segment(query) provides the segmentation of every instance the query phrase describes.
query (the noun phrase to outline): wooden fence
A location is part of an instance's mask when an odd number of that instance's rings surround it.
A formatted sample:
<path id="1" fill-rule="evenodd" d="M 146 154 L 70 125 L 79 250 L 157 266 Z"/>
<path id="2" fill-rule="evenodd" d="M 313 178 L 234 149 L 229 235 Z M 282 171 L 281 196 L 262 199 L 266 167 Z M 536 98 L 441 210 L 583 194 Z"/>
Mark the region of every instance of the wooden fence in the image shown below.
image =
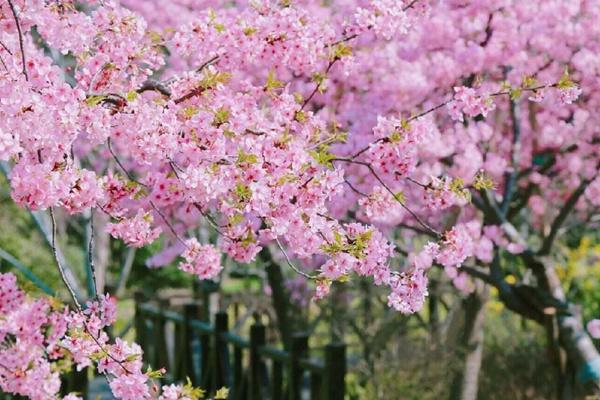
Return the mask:
<path id="1" fill-rule="evenodd" d="M 169 372 L 164 379 L 165 383 L 174 382 L 185 382 L 188 376 L 193 384 L 211 393 L 222 387 L 229 387 L 229 400 L 299 400 L 303 399 L 320 400 L 343 400 L 345 394 L 346 346 L 341 343 L 332 343 L 325 346 L 323 358 L 310 358 L 308 335 L 299 333 L 293 336 L 289 352 L 266 344 L 266 328 L 257 321 L 250 328 L 249 338 L 244 338 L 230 331 L 227 312 L 219 312 L 213 315 L 212 322 L 200 319 L 200 306 L 196 304 L 184 304 L 182 314 L 147 303 L 136 303 L 135 326 L 137 334 L 136 340 L 143 348 L 146 362 L 153 368 L 166 367 Z"/>
<path id="2" fill-rule="evenodd" d="M 250 326 L 249 338 L 242 337 L 230 331 L 227 312 L 219 312 L 213 315 L 212 322 L 199 319 L 201 314 L 207 315 L 206 306 L 202 313 L 199 304 L 185 304 L 181 313 L 136 300 L 134 325 L 136 332 L 136 342 L 144 349 L 144 361 L 154 369 L 165 367 L 168 371 L 161 383 L 184 382 L 189 378 L 193 384 L 205 390 L 210 395 L 223 386 L 229 388 L 229 400 L 343 400 L 345 394 L 346 348 L 344 343 L 331 343 L 325 346 L 322 358 L 310 358 L 309 336 L 303 333 L 293 334 L 289 352 L 266 344 L 266 327 L 257 321 Z M 77 392 L 86 394 L 88 374 L 86 370 L 78 372 L 74 370 L 62 378 L 61 393 Z M 4 394 L 0 392 L 0 400 L 23 398 Z"/>

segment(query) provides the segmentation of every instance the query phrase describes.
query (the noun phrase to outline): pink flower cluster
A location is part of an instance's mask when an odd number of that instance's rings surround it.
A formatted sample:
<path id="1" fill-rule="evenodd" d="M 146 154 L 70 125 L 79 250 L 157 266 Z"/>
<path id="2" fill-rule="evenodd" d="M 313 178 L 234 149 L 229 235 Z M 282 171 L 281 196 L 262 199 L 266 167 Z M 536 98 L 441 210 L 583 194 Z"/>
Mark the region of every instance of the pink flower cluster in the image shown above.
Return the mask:
<path id="1" fill-rule="evenodd" d="M 363 214 L 364 213 L 365 219 L 374 224 L 386 226 L 394 226 L 404 219 L 406 212 L 394 197 L 386 190 L 380 186 L 375 186 L 369 196 L 359 199 L 358 203 Z"/>
<path id="2" fill-rule="evenodd" d="M 467 257 L 472 256 L 474 251 L 474 247 L 472 237 L 470 233 L 465 225 L 457 225 L 444 234 L 444 239 L 436 256 L 436 261 L 445 267 L 450 269 L 458 267 L 465 261 Z"/>
<path id="3" fill-rule="evenodd" d="M 430 182 L 425 190 L 424 197 L 424 206 L 431 210 L 444 210 L 456 204 L 462 204 L 466 203 L 465 199 L 458 196 L 456 192 L 451 189 L 451 179 L 447 177 L 442 178 L 432 177 Z"/>
<path id="4" fill-rule="evenodd" d="M 212 279 L 216 278 L 222 269 L 221 262 L 221 252 L 211 245 L 201 245 L 194 237 L 185 241 L 186 248 L 182 255 L 185 261 L 179 264 L 179 269 L 197 276 L 201 279 Z"/>
<path id="5" fill-rule="evenodd" d="M 558 97 L 561 103 L 566 105 L 571 104 L 578 99 L 582 92 L 580 87 L 574 85 L 570 87 L 563 89 L 558 89 Z"/>
<path id="6" fill-rule="evenodd" d="M 60 342 L 67 329 L 64 312 L 53 309 L 49 300 L 45 299 L 34 300 L 26 297 L 23 291 L 18 287 L 16 277 L 11 273 L 4 274 L 0 273 L 0 344 L 0 390 L 5 393 L 11 393 L 27 397 L 36 400 L 43 400 L 55 398 L 60 388 L 59 372 L 55 368 L 56 363 L 64 356 Z"/>
<path id="7" fill-rule="evenodd" d="M 454 120 L 462 122 L 463 120 L 463 114 L 469 117 L 474 117 L 478 115 L 487 116 L 487 114 L 495 108 L 495 105 L 491 98 L 478 95 L 475 89 L 463 86 L 458 87 L 454 87 L 454 94 L 453 101 L 447 105 L 451 118 Z"/>
<path id="8" fill-rule="evenodd" d="M 392 290 L 388 297 L 388 305 L 403 313 L 414 313 L 421 309 L 428 294 L 428 279 L 426 274 L 428 269 L 432 266 L 438 247 L 432 243 L 428 243 L 418 254 L 410 256 L 410 265 L 405 271 L 393 275 L 390 279 L 390 286 Z"/>
<path id="9" fill-rule="evenodd" d="M 11 158 L 17 155 L 22 149 L 17 138 L 13 135 L 0 129 L 0 160 L 7 161 Z"/>
<path id="10" fill-rule="evenodd" d="M 25 396 L 34 400 L 56 399 L 60 389 L 60 373 L 64 372 L 65 360 L 71 358 L 78 369 L 95 366 L 99 372 L 106 375 L 115 398 L 123 400 L 136 400 L 157 398 L 153 395 L 158 392 L 160 400 L 184 399 L 190 388 L 178 384 L 152 389 L 152 377 L 142 371 L 142 350 L 136 343 L 131 344 L 117 338 L 112 344 L 104 329 L 116 321 L 116 300 L 108 295 L 99 296 L 96 300 L 88 302 L 84 311 L 70 311 L 49 298 L 30 299 L 18 286 L 15 274 L 0 274 L 0 358 L 0 388 L 1 392 Z M 68 394 L 64 400 L 82 400 L 74 394 Z"/>
<path id="11" fill-rule="evenodd" d="M 204 278 L 215 278 L 221 269 L 219 251 L 241 262 L 251 262 L 264 247 L 283 243 L 290 258 L 321 272 L 316 297 L 326 295 L 332 280 L 357 273 L 391 289 L 390 305 L 406 312 L 417 310 L 426 294 L 426 264 L 441 263 L 461 289 L 470 286 L 458 268 L 470 255 L 489 263 L 495 245 L 517 254 L 524 247 L 481 225 L 481 210 L 457 194 L 463 181 L 468 189 L 481 168 L 501 187 L 505 175 L 520 170 L 518 188 L 531 188 L 536 227 L 548 226 L 553 204 L 563 204 L 566 192 L 597 171 L 596 113 L 598 77 L 597 40 L 592 30 L 598 19 L 593 7 L 556 0 L 506 4 L 501 13 L 489 2 L 367 0 L 218 2 L 213 0 L 171 2 L 167 8 L 160 0 L 84 2 L 81 9 L 66 1 L 15 0 L 21 19 L 23 54 L 19 32 L 6 1 L 0 5 L 0 158 L 10 171 L 11 196 L 17 204 L 35 210 L 60 206 L 73 215 L 94 207 L 114 218 L 107 231 L 130 246 L 143 247 L 165 234 L 165 250 L 149 263 L 161 265 L 183 252 L 181 268 Z M 535 91 L 535 107 L 524 110 L 520 146 L 513 146 L 510 102 L 491 90 L 508 81 L 514 98 L 521 91 Z M 398 274 L 390 269 L 393 240 L 410 249 L 419 235 L 449 230 Z M 181 234 L 200 228 L 216 232 L 219 237 L 210 244 L 189 238 L 186 249 L 173 245 Z M 597 177 L 578 206 L 578 213 L 596 202 Z M 551 151 L 554 160 L 547 173 L 538 167 L 537 157 Z M 459 225 L 446 228 L 447 211 L 452 205 Z M 52 49 L 46 52 L 31 38 L 34 25 L 40 40 Z M 436 112 L 447 102 L 452 119 Z M 559 101 L 543 101 L 543 93 L 551 91 Z M 130 386 L 143 386 L 144 378 L 131 378 Z M 577 84 L 562 72 L 568 63 Z M 481 121 L 462 121 L 479 115 L 494 117 Z M 575 104 L 582 87 L 587 94 Z M 463 221 L 480 220 L 476 228 Z M 449 103 L 447 87 L 455 90 Z M 75 65 L 66 66 L 65 53 Z M 513 29 L 521 21 L 527 29 Z"/>
<path id="12" fill-rule="evenodd" d="M 410 26 L 410 21 L 404 9 L 405 6 L 403 1 L 387 0 L 371 0 L 366 8 L 358 8 L 355 14 L 355 18 L 357 26 L 359 32 L 372 29 L 375 34 L 389 40 L 398 35 L 407 33 Z"/>
<path id="13" fill-rule="evenodd" d="M 151 214 L 143 211 L 144 210 L 138 210 L 134 217 L 123 219 L 117 223 L 108 224 L 106 229 L 113 237 L 121 239 L 128 245 L 134 247 L 141 247 L 154 241 L 161 234 L 161 229 L 152 227 L 153 218 Z"/>
<path id="14" fill-rule="evenodd" d="M 385 177 L 395 180 L 413 173 L 418 161 L 418 145 L 422 143 L 423 139 L 427 137 L 430 128 L 427 121 L 417 121 L 413 123 L 404 122 L 400 119 L 396 118 L 389 118 L 378 116 L 377 124 L 373 129 L 374 137 L 379 140 L 372 143 L 367 154 L 367 159 L 376 171 L 380 173 Z"/>

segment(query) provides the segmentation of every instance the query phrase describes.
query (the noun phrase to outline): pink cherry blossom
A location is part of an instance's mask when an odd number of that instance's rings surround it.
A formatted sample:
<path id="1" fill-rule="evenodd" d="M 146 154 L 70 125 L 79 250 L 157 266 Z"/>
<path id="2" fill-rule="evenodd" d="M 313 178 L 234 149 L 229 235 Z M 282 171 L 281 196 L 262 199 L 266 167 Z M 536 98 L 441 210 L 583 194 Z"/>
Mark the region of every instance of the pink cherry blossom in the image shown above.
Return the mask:
<path id="1" fill-rule="evenodd" d="M 106 229 L 112 236 L 123 240 L 127 244 L 134 247 L 141 247 L 154 241 L 159 236 L 161 229 L 152 227 L 153 219 L 150 213 L 145 212 L 139 209 L 135 216 L 131 218 L 126 218 L 116 223 L 108 224 Z"/>
<path id="2" fill-rule="evenodd" d="M 218 276 L 218 275 L 222 269 L 221 262 L 221 254 L 213 245 L 201 245 L 194 237 L 185 241 L 186 249 L 182 255 L 185 261 L 179 264 L 179 268 L 184 271 L 195 275 L 202 279 L 213 279 Z"/>

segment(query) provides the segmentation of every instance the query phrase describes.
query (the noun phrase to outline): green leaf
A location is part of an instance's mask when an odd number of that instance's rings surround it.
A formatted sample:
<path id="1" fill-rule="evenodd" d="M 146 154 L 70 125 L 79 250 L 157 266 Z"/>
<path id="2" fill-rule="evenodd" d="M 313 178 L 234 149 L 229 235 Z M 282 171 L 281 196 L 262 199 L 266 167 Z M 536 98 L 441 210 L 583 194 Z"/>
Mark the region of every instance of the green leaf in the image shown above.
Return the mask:
<path id="1" fill-rule="evenodd" d="M 197 107 L 191 106 L 185 107 L 182 111 L 183 116 L 187 119 L 190 119 L 195 115 L 199 113 L 199 109 Z"/>
<path id="2" fill-rule="evenodd" d="M 284 86 L 283 82 L 278 80 L 276 77 L 275 72 L 272 70 L 268 72 L 267 81 L 265 85 L 265 89 L 267 92 L 271 92 L 272 90 L 280 88 Z"/>
<path id="3" fill-rule="evenodd" d="M 294 118 L 297 122 L 305 122 L 307 118 L 305 112 L 302 110 L 300 110 L 296 112 Z"/>
<path id="4" fill-rule="evenodd" d="M 318 150 L 308 151 L 311 156 L 317 163 L 326 167 L 329 169 L 333 169 L 333 164 L 331 161 L 337 156 L 329 152 L 327 146 L 320 146 Z"/>
<path id="5" fill-rule="evenodd" d="M 96 106 L 99 104 L 109 96 L 103 95 L 92 95 L 86 98 L 86 104 L 89 106 Z"/>
<path id="6" fill-rule="evenodd" d="M 473 186 L 476 190 L 490 190 L 495 188 L 495 184 L 493 180 L 487 176 L 485 172 L 483 171 L 479 171 L 475 177 L 474 181 Z"/>
<path id="7" fill-rule="evenodd" d="M 203 79 L 199 83 L 200 88 L 205 89 L 210 89 L 214 88 L 218 85 L 227 83 L 231 77 L 231 74 L 226 72 L 214 72 L 206 69 Z"/>
<path id="8" fill-rule="evenodd" d="M 249 26 L 249 27 L 244 28 L 243 33 L 247 36 L 251 36 L 258 31 L 257 30 L 257 29 Z"/>
<path id="9" fill-rule="evenodd" d="M 567 89 L 571 88 L 575 86 L 575 84 L 570 78 L 568 67 L 565 67 L 563 74 L 557 84 L 557 88 L 562 89 Z"/>
<path id="10" fill-rule="evenodd" d="M 138 93 L 136 91 L 132 90 L 127 93 L 125 97 L 126 97 L 127 101 L 132 102 L 130 101 L 134 101 L 138 96 Z"/>
<path id="11" fill-rule="evenodd" d="M 186 378 L 187 383 L 186 384 L 183 388 L 182 393 L 184 396 L 188 397 L 193 400 L 200 400 L 204 398 L 205 392 L 205 391 L 199 388 L 193 386 L 189 377 Z"/>
<path id="12" fill-rule="evenodd" d="M 238 198 L 240 205 L 246 203 L 251 199 L 252 195 L 252 190 L 246 185 L 242 183 L 238 183 L 235 187 L 235 193 Z"/>
<path id="13" fill-rule="evenodd" d="M 214 398 L 216 400 L 226 400 L 229 394 L 229 389 L 225 388 L 227 387 L 223 387 L 218 390 L 217 391 Z"/>
<path id="14" fill-rule="evenodd" d="M 461 178 L 453 178 L 449 186 L 449 189 L 455 194 L 460 197 L 461 197 L 469 202 L 471 201 L 471 195 L 470 191 L 466 188 L 464 186 L 464 180 Z"/>
<path id="15" fill-rule="evenodd" d="M 401 191 L 397 192 L 392 196 L 396 199 L 395 200 L 402 204 L 405 204 L 406 198 L 405 199 L 405 194 Z"/>
<path id="16" fill-rule="evenodd" d="M 331 59 L 333 60 L 337 60 L 352 55 L 352 48 L 348 45 L 345 43 L 339 43 L 333 47 L 331 54 Z"/>
<path id="17" fill-rule="evenodd" d="M 228 122 L 229 120 L 230 115 L 230 111 L 228 108 L 224 107 L 219 107 L 214 113 L 214 117 L 212 122 L 213 126 L 219 127 L 223 124 Z"/>
<path id="18" fill-rule="evenodd" d="M 49 295 L 54 296 L 55 294 L 53 290 L 44 282 L 32 272 L 29 268 L 24 265 L 10 254 L 0 248 L 0 258 L 5 260 L 22 273 L 24 277 L 30 281 L 36 286 Z"/>
<path id="19" fill-rule="evenodd" d="M 149 366 L 146 373 L 146 375 L 151 379 L 157 379 L 163 377 L 164 373 L 160 370 L 152 370 Z M 137 357 L 137 355 L 133 355 L 136 357 Z"/>
<path id="20" fill-rule="evenodd" d="M 250 164 L 254 164 L 258 162 L 258 158 L 255 154 L 247 153 L 242 149 L 238 149 L 238 156 L 237 165 L 246 163 Z"/>
<path id="21" fill-rule="evenodd" d="M 518 100 L 521 96 L 523 91 L 521 87 L 518 87 L 514 88 L 509 91 L 509 95 L 510 99 L 514 101 Z"/>
<path id="22" fill-rule="evenodd" d="M 526 89 L 530 89 L 536 87 L 538 84 L 536 78 L 531 76 L 524 76 L 523 79 L 522 84 L 522 88 Z"/>

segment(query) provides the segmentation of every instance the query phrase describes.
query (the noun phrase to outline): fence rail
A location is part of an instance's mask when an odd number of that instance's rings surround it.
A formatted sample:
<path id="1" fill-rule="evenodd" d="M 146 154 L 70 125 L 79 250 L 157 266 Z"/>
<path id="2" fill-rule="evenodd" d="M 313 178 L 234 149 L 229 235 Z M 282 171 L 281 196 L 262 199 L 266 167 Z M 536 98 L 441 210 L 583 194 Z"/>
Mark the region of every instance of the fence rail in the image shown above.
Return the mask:
<path id="1" fill-rule="evenodd" d="M 183 382 L 189 377 L 192 383 L 212 393 L 223 386 L 230 388 L 230 400 L 304 400 L 344 400 L 345 390 L 346 346 L 341 343 L 331 343 L 325 346 L 323 358 L 310 358 L 309 337 L 304 332 L 293 335 L 289 351 L 266 344 L 266 327 L 257 321 L 250 326 L 249 340 L 229 331 L 228 314 L 222 311 L 213 315 L 212 322 L 200 319 L 200 306 L 196 304 L 183 305 L 183 312 L 179 313 L 147 303 L 136 303 L 135 326 L 137 334 L 136 340 L 142 347 L 147 361 L 152 368 L 167 367 L 168 375 L 164 377 L 164 382 Z M 168 347 L 168 337 L 172 338 L 172 346 Z"/>
<path id="2" fill-rule="evenodd" d="M 345 394 L 346 346 L 342 343 L 331 343 L 325 346 L 323 358 L 310 358 L 309 337 L 306 333 L 293 334 L 289 351 L 266 344 L 266 327 L 257 321 L 250 326 L 249 338 L 245 338 L 229 330 L 228 313 L 221 311 L 213 315 L 212 322 L 200 319 L 201 307 L 197 304 L 184 304 L 182 313 L 175 312 L 167 308 L 147 303 L 136 301 L 134 322 L 137 343 L 144 349 L 144 360 L 154 369 L 166 367 L 168 372 L 162 383 L 184 382 L 189 378 L 195 386 L 199 386 L 210 394 L 222 387 L 229 387 L 229 400 L 343 400 Z M 89 373 L 85 370 L 79 372 L 75 370 L 63 377 L 62 394 L 75 391 L 86 394 Z M 0 392 L 0 400 L 23 398 L 18 396 L 11 396 Z"/>

